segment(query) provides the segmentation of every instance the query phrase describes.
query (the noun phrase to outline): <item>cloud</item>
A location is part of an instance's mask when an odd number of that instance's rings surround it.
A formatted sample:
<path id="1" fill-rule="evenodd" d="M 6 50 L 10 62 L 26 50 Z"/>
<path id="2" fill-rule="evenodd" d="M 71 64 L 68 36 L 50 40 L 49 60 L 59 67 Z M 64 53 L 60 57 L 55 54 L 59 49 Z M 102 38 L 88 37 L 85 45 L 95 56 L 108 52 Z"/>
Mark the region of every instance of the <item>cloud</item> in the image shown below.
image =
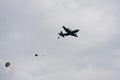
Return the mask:
<path id="1" fill-rule="evenodd" d="M 33 76 L 28 73 L 23 71 L 16 71 L 13 76 L 12 80 L 17 80 L 15 79 L 20 80 L 32 80 L 33 78 L 31 77 Z"/>
<path id="2" fill-rule="evenodd" d="M 34 80 L 32 79 L 41 80 L 39 79 L 46 80 L 63 79 L 63 80 L 67 79 L 74 80 L 72 79 L 93 80 L 119 80 L 120 63 L 119 54 L 120 50 L 119 49 L 119 42 L 120 44 L 119 37 L 119 4 L 120 4 L 118 0 L 79 0 L 63 0 L 59 1 L 55 0 L 23 0 L 16 0 L 6 1 L 0 0 L 0 10 L 1 8 L 0 19 L 1 22 L 0 27 L 0 59 L 3 60 L 2 65 L 3 65 L 6 60 L 12 62 L 12 66 L 11 71 L 5 72 L 6 68 L 0 70 L 2 70 L 0 75 L 0 79 L 8 80 Z M 72 36 L 61 39 L 63 38 L 57 39 L 58 35 L 57 33 L 62 29 L 62 24 L 72 29 L 80 29 L 80 32 L 78 34 L 79 38 L 70 37 Z M 35 57 L 36 49 L 39 56 L 40 55 L 43 54 L 44 56 Z M 0 67 L 4 67 L 0 65 Z"/>

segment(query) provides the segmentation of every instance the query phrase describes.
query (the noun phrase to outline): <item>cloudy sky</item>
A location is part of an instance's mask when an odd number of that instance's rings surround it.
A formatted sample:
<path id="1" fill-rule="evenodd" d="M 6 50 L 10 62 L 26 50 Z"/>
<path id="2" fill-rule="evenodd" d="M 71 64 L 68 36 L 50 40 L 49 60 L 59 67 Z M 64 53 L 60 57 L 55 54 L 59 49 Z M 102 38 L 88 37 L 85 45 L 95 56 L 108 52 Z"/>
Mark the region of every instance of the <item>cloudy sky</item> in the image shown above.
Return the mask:
<path id="1" fill-rule="evenodd" d="M 119 77 L 120 71 L 120 32 L 120 1 L 118 0 L 0 0 L 0 80 L 120 80 L 120 75 Z M 57 39 L 59 31 L 63 30 L 62 27 L 63 25 L 72 29 L 80 29 L 80 31 L 77 38 L 71 36 L 64 38 Z M 5 65 L 6 62 L 10 62 L 11 66 L 6 68 Z M 38 57 L 33 56 L 37 53 Z"/>

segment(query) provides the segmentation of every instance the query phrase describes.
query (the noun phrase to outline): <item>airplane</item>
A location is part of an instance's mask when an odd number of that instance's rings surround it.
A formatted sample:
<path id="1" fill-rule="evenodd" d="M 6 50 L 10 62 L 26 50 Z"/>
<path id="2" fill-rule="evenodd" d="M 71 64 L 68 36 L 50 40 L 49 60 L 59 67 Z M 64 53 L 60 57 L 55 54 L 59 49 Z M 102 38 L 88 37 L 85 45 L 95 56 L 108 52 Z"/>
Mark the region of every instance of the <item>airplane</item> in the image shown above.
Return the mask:
<path id="1" fill-rule="evenodd" d="M 76 33 L 80 31 L 78 29 L 74 30 L 70 30 L 70 28 L 66 28 L 65 26 L 62 26 L 63 28 L 66 32 L 67 33 L 63 33 L 62 31 L 59 33 L 58 33 L 61 37 L 65 38 L 63 37 L 68 36 L 70 35 L 76 37 L 78 37 Z M 59 36 L 58 38 L 60 38 Z"/>

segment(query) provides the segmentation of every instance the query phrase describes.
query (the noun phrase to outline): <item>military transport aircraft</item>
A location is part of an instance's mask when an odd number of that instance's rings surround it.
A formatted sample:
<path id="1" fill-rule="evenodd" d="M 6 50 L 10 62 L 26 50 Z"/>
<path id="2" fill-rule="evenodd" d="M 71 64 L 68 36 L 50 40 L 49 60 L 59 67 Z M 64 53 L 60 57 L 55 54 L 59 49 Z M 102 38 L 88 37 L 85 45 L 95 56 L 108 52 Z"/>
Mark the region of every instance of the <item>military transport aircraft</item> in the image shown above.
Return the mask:
<path id="1" fill-rule="evenodd" d="M 78 29 L 74 30 L 70 30 L 70 28 L 66 28 L 65 26 L 62 26 L 63 28 L 66 32 L 67 33 L 63 33 L 62 31 L 59 33 L 58 34 L 62 37 L 69 36 L 70 35 L 76 37 L 78 37 L 76 33 L 79 31 Z M 59 36 L 58 38 L 60 38 Z"/>

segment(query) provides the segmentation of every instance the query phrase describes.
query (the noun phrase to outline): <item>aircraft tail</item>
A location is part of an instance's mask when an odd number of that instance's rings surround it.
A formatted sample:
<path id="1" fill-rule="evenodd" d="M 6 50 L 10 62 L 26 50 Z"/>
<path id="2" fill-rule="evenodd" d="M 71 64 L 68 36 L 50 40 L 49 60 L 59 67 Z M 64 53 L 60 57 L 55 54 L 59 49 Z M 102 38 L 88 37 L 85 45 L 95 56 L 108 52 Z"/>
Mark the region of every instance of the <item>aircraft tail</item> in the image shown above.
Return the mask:
<path id="1" fill-rule="evenodd" d="M 63 37 L 64 37 L 64 35 L 62 31 L 59 33 L 58 34 Z"/>

